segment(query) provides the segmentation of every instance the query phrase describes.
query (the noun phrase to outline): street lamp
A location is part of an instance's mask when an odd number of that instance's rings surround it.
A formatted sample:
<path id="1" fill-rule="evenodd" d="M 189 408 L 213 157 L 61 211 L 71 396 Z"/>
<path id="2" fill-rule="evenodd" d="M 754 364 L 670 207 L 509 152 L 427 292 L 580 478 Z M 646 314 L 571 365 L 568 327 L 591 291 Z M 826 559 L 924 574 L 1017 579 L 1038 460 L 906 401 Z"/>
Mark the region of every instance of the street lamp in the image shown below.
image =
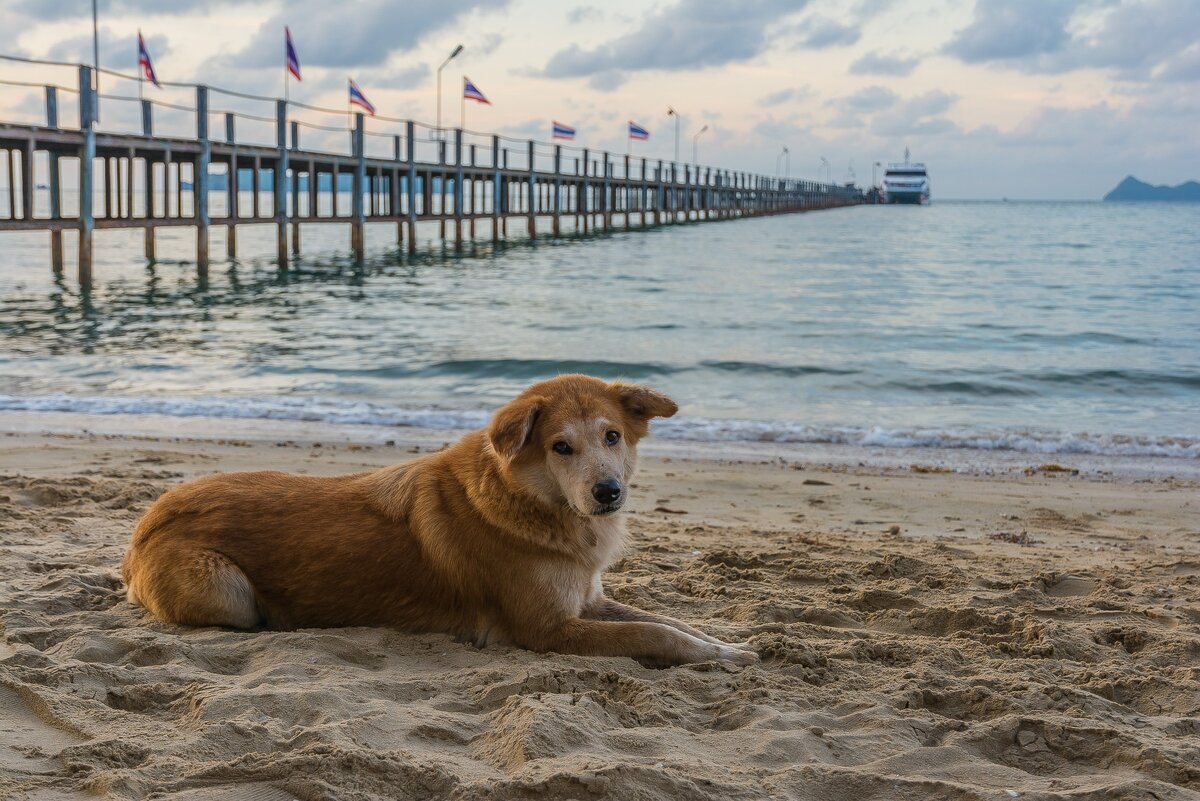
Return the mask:
<path id="1" fill-rule="evenodd" d="M 678 113 L 672 107 L 668 106 L 667 117 L 675 117 L 675 132 L 674 155 L 674 162 L 679 163 L 679 147 L 680 125 L 680 118 Z"/>
<path id="2" fill-rule="evenodd" d="M 441 80 L 442 70 L 456 57 L 463 51 L 463 45 L 459 43 L 437 70 L 437 101 L 436 124 L 439 139 L 442 138 L 441 110 L 442 104 L 442 84 Z"/>
<path id="3" fill-rule="evenodd" d="M 787 146 L 783 146 L 780 153 L 778 154 L 776 162 L 776 173 L 781 174 L 780 166 L 782 161 L 784 167 L 782 173 L 785 179 L 790 175 L 790 151 Z"/>
<path id="4" fill-rule="evenodd" d="M 831 164 L 828 159 L 822 156 L 820 159 L 821 167 L 827 169 L 829 176 L 829 182 L 832 183 L 832 171 Z"/>
<path id="5" fill-rule="evenodd" d="M 693 163 L 698 166 L 698 140 L 699 136 L 709 130 L 709 127 L 706 123 L 693 137 Z"/>
<path id="6" fill-rule="evenodd" d="M 873 163 L 872 182 L 872 187 L 877 186 L 876 173 L 877 168 L 881 166 L 880 162 L 877 161 Z"/>

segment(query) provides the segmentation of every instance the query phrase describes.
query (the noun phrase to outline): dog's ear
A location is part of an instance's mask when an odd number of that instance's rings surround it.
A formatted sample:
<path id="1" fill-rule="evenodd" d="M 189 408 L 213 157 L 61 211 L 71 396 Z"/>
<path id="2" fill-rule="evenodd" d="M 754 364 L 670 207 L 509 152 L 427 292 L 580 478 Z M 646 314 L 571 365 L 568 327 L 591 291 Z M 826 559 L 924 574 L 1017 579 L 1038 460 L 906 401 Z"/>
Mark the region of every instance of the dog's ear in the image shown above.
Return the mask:
<path id="1" fill-rule="evenodd" d="M 630 416 L 643 422 L 655 417 L 672 417 L 678 410 L 678 406 L 674 401 L 665 395 L 643 385 L 615 382 L 609 386 L 616 394 L 621 405 Z"/>
<path id="2" fill-rule="evenodd" d="M 544 399 L 536 397 L 517 399 L 502 407 L 495 415 L 488 429 L 488 436 L 494 450 L 505 459 L 512 459 L 529 443 Z"/>

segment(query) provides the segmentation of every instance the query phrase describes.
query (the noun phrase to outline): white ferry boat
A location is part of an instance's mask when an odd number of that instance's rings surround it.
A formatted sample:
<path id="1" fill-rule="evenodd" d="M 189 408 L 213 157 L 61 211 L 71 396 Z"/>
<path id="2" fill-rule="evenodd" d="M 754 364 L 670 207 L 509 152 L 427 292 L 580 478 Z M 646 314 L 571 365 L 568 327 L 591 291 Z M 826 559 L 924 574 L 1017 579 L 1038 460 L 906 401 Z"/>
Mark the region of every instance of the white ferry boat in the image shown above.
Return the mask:
<path id="1" fill-rule="evenodd" d="M 906 147 L 904 163 L 888 163 L 884 176 L 882 189 L 885 203 L 914 204 L 926 204 L 930 202 L 930 183 L 925 164 L 910 162 L 909 151 Z"/>

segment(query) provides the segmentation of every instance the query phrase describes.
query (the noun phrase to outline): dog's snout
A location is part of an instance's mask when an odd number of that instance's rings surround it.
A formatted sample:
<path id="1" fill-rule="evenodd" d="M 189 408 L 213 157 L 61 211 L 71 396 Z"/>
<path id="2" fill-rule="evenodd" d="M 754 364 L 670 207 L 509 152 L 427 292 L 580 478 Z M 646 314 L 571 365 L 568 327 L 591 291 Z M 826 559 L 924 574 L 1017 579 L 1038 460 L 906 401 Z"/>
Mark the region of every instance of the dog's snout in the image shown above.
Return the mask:
<path id="1" fill-rule="evenodd" d="M 592 495 L 595 500 L 602 504 L 609 504 L 614 502 L 619 499 L 622 489 L 620 482 L 615 479 L 610 479 L 598 482 L 592 487 Z"/>

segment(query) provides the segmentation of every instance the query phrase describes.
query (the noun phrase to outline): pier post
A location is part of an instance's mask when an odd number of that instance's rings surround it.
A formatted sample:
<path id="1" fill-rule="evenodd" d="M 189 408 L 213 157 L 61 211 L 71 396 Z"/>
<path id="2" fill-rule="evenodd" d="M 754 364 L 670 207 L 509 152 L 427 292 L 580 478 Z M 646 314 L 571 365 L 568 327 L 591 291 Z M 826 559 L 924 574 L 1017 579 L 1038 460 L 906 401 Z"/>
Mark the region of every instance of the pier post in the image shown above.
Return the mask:
<path id="1" fill-rule="evenodd" d="M 56 224 L 61 218 L 61 189 L 59 159 L 57 153 L 51 152 L 48 157 L 50 204 L 50 218 Z M 50 232 L 51 256 L 52 271 L 56 275 L 62 275 L 63 269 L 62 233 L 58 227 L 53 227 Z M 58 117 L 57 88 L 52 86 L 45 87 L 46 123 L 48 128 L 58 129 Z"/>
<path id="2" fill-rule="evenodd" d="M 554 156 L 554 171 L 555 175 L 554 184 L 553 213 L 553 235 L 557 238 L 560 234 L 561 196 L 561 145 L 555 145 Z"/>
<path id="3" fill-rule="evenodd" d="M 536 240 L 536 218 L 538 209 L 537 197 L 536 193 L 537 189 L 535 165 L 535 143 L 531 139 L 528 143 L 528 176 L 527 187 L 528 235 L 531 240 Z"/>
<path id="4" fill-rule="evenodd" d="M 95 141 L 94 121 L 97 109 L 92 84 L 92 68 L 82 65 L 79 69 L 79 115 L 83 138 L 83 143 L 80 154 L 78 280 L 82 288 L 92 286 L 94 216 L 93 211 Z"/>
<path id="5" fill-rule="evenodd" d="M 492 144 L 493 181 L 492 224 L 492 239 L 495 244 L 499 239 L 499 230 L 502 211 L 502 195 L 503 189 L 502 184 L 503 180 L 502 175 L 501 159 L 502 159 L 498 134 L 492 136 Z"/>
<path id="6" fill-rule="evenodd" d="M 647 163 L 644 157 L 641 160 L 641 172 L 638 195 L 638 205 L 640 225 L 644 228 L 648 225 L 647 218 L 647 200 L 648 196 L 647 177 Z"/>
<path id="7" fill-rule="evenodd" d="M 416 228 L 417 222 L 417 206 L 416 202 L 417 176 L 415 157 L 415 124 L 411 120 L 406 123 L 405 143 L 406 147 L 407 175 L 406 194 L 407 198 L 408 238 L 408 254 L 414 254 L 417 246 Z"/>
<path id="8" fill-rule="evenodd" d="M 231 150 L 227 179 L 227 213 L 228 217 L 227 234 L 227 255 L 229 259 L 235 259 L 237 254 L 237 223 L 239 215 L 238 180 L 238 155 L 236 143 L 235 118 L 233 113 L 225 113 L 225 139 Z"/>
<path id="9" fill-rule="evenodd" d="M 580 212 L 583 217 L 583 233 L 587 234 L 592 227 L 592 183 L 587 179 L 592 172 L 592 159 L 587 150 L 583 150 L 583 187 L 580 191 Z"/>
<path id="10" fill-rule="evenodd" d="M 287 100 L 276 100 L 276 143 L 278 152 L 272 185 L 274 199 L 273 210 L 276 224 L 277 264 L 280 269 L 287 269 L 289 264 L 287 234 L 288 220 L 286 202 L 287 189 L 286 184 L 289 162 L 289 152 L 287 146 Z M 258 217 L 258 178 L 260 163 L 256 156 L 255 167 L 255 217 Z"/>
<path id="11" fill-rule="evenodd" d="M 364 256 L 364 231 L 365 223 L 364 219 L 363 196 L 365 180 L 364 125 L 364 114 L 360 112 L 355 112 L 355 125 L 353 133 L 353 156 L 355 160 L 355 165 L 352 180 L 352 187 L 353 195 L 351 207 L 352 221 L 352 230 L 351 243 L 355 259 L 360 262 Z"/>
<path id="12" fill-rule="evenodd" d="M 623 202 L 625 229 L 628 230 L 631 226 L 631 209 L 632 183 L 630 171 L 631 161 L 630 155 L 626 154 L 624 161 L 623 186 Z"/>
<path id="13" fill-rule="evenodd" d="M 403 233 L 403 220 L 399 219 L 401 215 L 400 188 L 400 171 L 398 167 L 391 171 L 389 178 L 389 187 L 390 203 L 389 214 L 396 219 L 396 226 L 397 246 L 402 247 L 404 242 Z M 402 158 L 401 136 L 393 135 L 393 160 L 399 164 Z"/>
<path id="14" fill-rule="evenodd" d="M 608 232 L 611 228 L 611 208 L 612 204 L 611 191 L 611 167 L 607 150 L 603 155 L 602 162 L 603 175 L 602 194 L 600 203 L 602 215 L 602 219 L 603 231 Z"/>
<path id="15" fill-rule="evenodd" d="M 297 166 L 291 168 L 291 222 L 292 256 L 298 256 L 301 248 L 300 219 L 303 215 L 301 215 L 299 185 L 300 171 L 298 162 Z M 291 151 L 298 152 L 300 146 L 299 133 L 299 124 L 295 121 L 289 121 Z M 312 179 L 311 174 L 309 178 L 311 186 Z"/>
<path id="16" fill-rule="evenodd" d="M 458 127 L 455 131 L 455 181 L 453 197 L 454 201 L 455 223 L 455 249 L 461 249 L 463 240 L 463 227 L 464 193 L 463 189 L 464 175 L 463 152 L 463 129 Z"/>
<path id="17" fill-rule="evenodd" d="M 201 85 L 196 87 L 196 131 L 200 149 L 195 164 L 193 180 L 194 214 L 196 222 L 197 236 L 197 272 L 202 277 L 207 276 L 209 263 L 209 235 L 208 174 L 211 157 L 211 145 L 208 135 L 208 96 L 207 87 Z"/>

